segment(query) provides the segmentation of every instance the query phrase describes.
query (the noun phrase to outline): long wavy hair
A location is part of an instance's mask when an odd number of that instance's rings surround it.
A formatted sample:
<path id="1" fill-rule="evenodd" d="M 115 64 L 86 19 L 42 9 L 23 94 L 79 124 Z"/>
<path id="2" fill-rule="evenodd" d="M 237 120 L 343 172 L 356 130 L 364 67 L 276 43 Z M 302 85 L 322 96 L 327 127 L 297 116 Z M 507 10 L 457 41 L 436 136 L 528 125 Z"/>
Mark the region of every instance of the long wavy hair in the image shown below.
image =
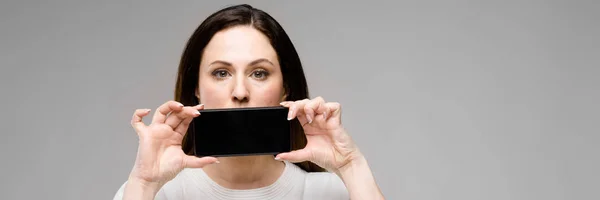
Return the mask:
<path id="1" fill-rule="evenodd" d="M 286 95 L 286 101 L 290 101 L 301 100 L 309 97 L 308 87 L 300 59 L 292 42 L 282 27 L 275 19 L 265 12 L 246 4 L 241 4 L 224 8 L 214 13 L 202 22 L 193 33 L 189 39 L 182 54 L 178 70 L 178 74 L 175 89 L 175 100 L 182 103 L 187 106 L 196 105 L 200 103 L 198 98 L 195 96 L 195 92 L 198 88 L 199 78 L 199 69 L 201 58 L 205 48 L 215 33 L 228 28 L 242 25 L 251 26 L 261 32 L 269 38 L 270 42 L 277 54 L 283 77 L 283 85 Z M 297 120 L 293 120 L 291 127 L 292 149 L 297 150 L 305 147 L 307 142 L 302 126 Z M 193 135 L 191 132 L 195 123 L 191 123 L 189 128 L 183 140 L 182 147 L 183 151 L 189 155 L 193 155 L 195 150 Z M 326 170 L 313 163 L 308 162 L 294 163 L 307 172 L 322 172 Z"/>

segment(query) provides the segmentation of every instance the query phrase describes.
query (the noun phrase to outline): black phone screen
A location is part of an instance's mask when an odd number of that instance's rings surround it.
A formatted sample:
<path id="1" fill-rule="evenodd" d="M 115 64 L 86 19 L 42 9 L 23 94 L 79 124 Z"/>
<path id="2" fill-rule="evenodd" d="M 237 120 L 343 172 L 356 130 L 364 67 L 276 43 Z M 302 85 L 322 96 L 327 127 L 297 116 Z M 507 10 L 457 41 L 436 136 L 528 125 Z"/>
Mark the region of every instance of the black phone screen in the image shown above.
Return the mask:
<path id="1" fill-rule="evenodd" d="M 287 152 L 291 151 L 291 121 L 287 121 L 288 108 L 282 107 L 256 107 L 254 108 L 209 109 L 200 110 L 201 115 L 193 119 L 193 138 L 195 146 L 195 155 L 200 157 L 203 156 L 236 156 L 253 155 L 270 154 L 274 155 L 283 152 Z"/>

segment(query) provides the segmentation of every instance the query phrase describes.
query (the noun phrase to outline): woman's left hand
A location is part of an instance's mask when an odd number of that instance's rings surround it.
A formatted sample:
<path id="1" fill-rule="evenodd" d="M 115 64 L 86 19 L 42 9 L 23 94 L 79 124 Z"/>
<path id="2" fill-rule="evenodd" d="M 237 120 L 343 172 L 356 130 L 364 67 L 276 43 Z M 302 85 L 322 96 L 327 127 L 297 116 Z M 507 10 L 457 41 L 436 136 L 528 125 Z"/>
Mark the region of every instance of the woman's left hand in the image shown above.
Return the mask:
<path id="1" fill-rule="evenodd" d="M 318 97 L 311 100 L 307 99 L 293 102 L 291 101 L 282 102 L 281 105 L 289 108 L 288 121 L 296 117 L 302 125 L 307 139 L 307 145 L 302 149 L 290 152 L 278 154 L 275 159 L 280 160 L 286 160 L 292 162 L 297 162 L 310 161 L 324 168 L 337 173 L 339 169 L 356 159 L 358 159 L 362 156 L 355 144 L 342 126 L 341 119 L 341 107 L 339 103 L 335 102 L 326 102 L 322 97 Z"/>

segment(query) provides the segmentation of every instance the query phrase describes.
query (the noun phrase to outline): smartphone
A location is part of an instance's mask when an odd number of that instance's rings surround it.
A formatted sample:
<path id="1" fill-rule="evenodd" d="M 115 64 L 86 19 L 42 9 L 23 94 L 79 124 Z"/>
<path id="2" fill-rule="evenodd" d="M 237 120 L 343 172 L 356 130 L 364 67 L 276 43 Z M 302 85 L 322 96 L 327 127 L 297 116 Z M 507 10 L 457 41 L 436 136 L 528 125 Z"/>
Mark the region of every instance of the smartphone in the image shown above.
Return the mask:
<path id="1" fill-rule="evenodd" d="M 229 108 L 225 109 L 208 109 L 200 110 L 201 115 L 193 119 L 193 139 L 195 146 L 195 155 L 199 157 L 206 156 L 222 157 L 231 156 L 266 155 L 275 155 L 279 153 L 291 151 L 291 125 L 292 121 L 287 120 L 288 108 L 281 106 L 276 107 Z"/>

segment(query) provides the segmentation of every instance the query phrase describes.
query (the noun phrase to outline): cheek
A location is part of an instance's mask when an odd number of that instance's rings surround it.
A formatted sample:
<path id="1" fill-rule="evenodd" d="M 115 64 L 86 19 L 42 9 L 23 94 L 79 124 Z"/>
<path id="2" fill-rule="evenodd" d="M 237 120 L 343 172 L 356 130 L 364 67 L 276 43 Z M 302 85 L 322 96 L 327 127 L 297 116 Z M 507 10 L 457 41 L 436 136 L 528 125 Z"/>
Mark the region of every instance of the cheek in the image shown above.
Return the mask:
<path id="1" fill-rule="evenodd" d="M 266 105 L 263 106 L 278 106 L 281 101 L 282 101 L 283 89 L 281 86 L 282 85 L 274 84 L 267 87 L 264 87 L 257 90 L 253 92 L 252 97 L 253 95 L 256 101 Z"/>
<path id="2" fill-rule="evenodd" d="M 200 102 L 205 105 L 205 108 L 219 108 L 225 106 L 227 102 L 226 100 L 227 100 L 229 96 L 226 90 L 223 89 L 212 84 L 212 83 L 207 82 L 205 83 L 200 83 L 199 85 L 201 86 L 199 90 Z"/>

